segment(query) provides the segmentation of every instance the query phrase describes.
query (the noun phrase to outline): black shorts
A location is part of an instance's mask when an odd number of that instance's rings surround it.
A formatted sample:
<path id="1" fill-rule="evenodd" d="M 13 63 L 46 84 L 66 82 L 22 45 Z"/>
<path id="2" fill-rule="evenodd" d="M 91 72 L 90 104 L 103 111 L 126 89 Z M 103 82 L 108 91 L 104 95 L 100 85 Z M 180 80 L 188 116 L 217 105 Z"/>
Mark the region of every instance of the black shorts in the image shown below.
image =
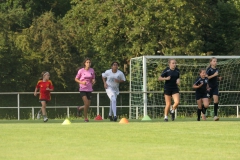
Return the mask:
<path id="1" fill-rule="evenodd" d="M 92 92 L 82 91 L 80 93 L 81 98 L 82 97 L 86 96 L 88 100 L 91 100 L 92 96 Z"/>
<path id="2" fill-rule="evenodd" d="M 208 95 L 207 91 L 206 93 L 202 93 L 196 92 L 195 94 L 196 100 L 198 100 L 204 98 L 209 98 Z"/>
<path id="3" fill-rule="evenodd" d="M 212 98 L 214 96 L 212 95 L 217 95 L 218 96 L 219 95 L 219 91 L 218 87 L 212 87 L 214 88 L 209 87 L 211 88 L 209 92 L 208 91 L 209 95 L 209 98 Z"/>
<path id="4" fill-rule="evenodd" d="M 174 94 L 179 93 L 179 89 L 165 89 L 164 91 L 164 95 L 172 96 Z"/>

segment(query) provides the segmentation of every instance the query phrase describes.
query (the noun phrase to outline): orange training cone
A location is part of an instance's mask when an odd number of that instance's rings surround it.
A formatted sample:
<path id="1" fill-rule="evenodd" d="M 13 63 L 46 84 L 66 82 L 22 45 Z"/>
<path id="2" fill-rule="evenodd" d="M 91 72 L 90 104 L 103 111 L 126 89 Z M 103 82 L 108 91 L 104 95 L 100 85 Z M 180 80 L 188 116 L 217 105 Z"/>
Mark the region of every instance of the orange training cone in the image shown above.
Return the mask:
<path id="1" fill-rule="evenodd" d="M 103 120 L 101 116 L 99 115 L 98 114 L 95 118 L 95 120 Z"/>
<path id="2" fill-rule="evenodd" d="M 130 123 L 129 122 L 126 118 L 122 118 L 119 123 L 124 124 Z"/>

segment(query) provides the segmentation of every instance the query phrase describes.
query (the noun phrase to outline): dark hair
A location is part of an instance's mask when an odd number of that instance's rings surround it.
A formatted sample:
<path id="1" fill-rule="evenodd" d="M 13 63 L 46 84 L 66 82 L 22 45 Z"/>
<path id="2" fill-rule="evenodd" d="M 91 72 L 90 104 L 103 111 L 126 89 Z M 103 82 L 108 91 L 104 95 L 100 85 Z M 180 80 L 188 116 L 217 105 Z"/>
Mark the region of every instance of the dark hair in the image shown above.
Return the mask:
<path id="1" fill-rule="evenodd" d="M 43 80 L 43 75 L 49 71 L 44 71 L 41 73 L 41 77 L 39 77 L 39 80 Z"/>
<path id="2" fill-rule="evenodd" d="M 85 68 L 85 62 L 89 60 L 91 62 L 90 58 L 85 58 L 83 62 L 82 63 L 82 67 Z"/>
<path id="3" fill-rule="evenodd" d="M 200 73 L 205 70 L 206 72 L 206 69 L 205 68 L 201 68 L 200 70 L 199 68 L 199 73 Z"/>
<path id="4" fill-rule="evenodd" d="M 119 65 L 119 63 L 115 61 L 111 63 L 111 67 L 115 64 L 113 63 L 117 63 L 118 67 Z"/>

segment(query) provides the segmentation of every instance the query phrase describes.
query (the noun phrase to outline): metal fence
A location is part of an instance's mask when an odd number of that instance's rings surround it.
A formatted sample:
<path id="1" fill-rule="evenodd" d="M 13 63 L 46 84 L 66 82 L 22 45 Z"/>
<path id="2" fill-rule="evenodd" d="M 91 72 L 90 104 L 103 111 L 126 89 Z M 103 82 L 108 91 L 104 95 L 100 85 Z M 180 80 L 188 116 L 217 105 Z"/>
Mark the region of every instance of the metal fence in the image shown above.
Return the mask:
<path id="1" fill-rule="evenodd" d="M 35 120 L 35 116 L 36 112 L 35 109 L 41 108 L 41 106 L 38 101 L 38 97 L 34 97 L 32 92 L 0 92 L 0 109 L 16 109 L 17 111 L 17 117 L 15 117 L 19 120 L 21 119 L 20 110 L 23 109 L 30 109 L 31 111 L 31 118 Z M 76 106 L 83 102 L 82 101 L 80 97 L 79 92 L 51 92 L 52 99 L 51 101 L 47 106 L 47 108 L 59 108 L 66 109 L 66 117 L 68 117 L 69 119 L 70 113 L 70 109 L 76 109 Z M 92 102 L 91 107 L 96 109 L 96 114 L 98 115 L 100 114 L 104 119 L 104 114 L 106 114 L 105 109 L 105 108 L 109 109 L 109 100 L 107 96 L 105 91 L 93 92 L 93 98 Z M 132 93 L 138 93 L 136 92 L 132 92 L 124 91 L 126 92 L 121 91 L 119 96 L 118 98 L 117 107 L 119 108 L 123 108 L 128 109 L 129 119 L 131 119 L 132 111 L 133 113 L 133 108 L 136 108 L 136 113 L 134 114 L 137 114 L 139 106 L 131 106 L 130 97 Z M 239 109 L 238 104 L 232 104 L 230 105 L 219 105 L 222 107 L 236 107 L 235 113 L 236 117 L 239 117 Z M 148 108 L 154 108 L 158 107 L 159 108 L 163 108 L 165 104 L 161 104 L 163 105 L 153 106 L 149 105 Z M 179 107 L 191 107 L 196 106 L 196 104 L 194 105 L 179 105 Z M 160 92 L 150 92 L 153 93 L 162 93 Z M 185 92 L 188 93 L 190 92 Z"/>

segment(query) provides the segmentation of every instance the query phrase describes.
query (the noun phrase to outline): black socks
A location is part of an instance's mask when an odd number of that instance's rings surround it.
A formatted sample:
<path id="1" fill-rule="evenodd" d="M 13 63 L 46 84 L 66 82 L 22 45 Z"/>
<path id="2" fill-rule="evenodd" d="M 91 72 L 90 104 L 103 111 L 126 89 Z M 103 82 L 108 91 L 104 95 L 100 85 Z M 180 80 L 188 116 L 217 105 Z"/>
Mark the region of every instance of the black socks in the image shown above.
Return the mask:
<path id="1" fill-rule="evenodd" d="M 217 116 L 218 108 L 218 103 L 214 103 L 214 116 Z"/>

